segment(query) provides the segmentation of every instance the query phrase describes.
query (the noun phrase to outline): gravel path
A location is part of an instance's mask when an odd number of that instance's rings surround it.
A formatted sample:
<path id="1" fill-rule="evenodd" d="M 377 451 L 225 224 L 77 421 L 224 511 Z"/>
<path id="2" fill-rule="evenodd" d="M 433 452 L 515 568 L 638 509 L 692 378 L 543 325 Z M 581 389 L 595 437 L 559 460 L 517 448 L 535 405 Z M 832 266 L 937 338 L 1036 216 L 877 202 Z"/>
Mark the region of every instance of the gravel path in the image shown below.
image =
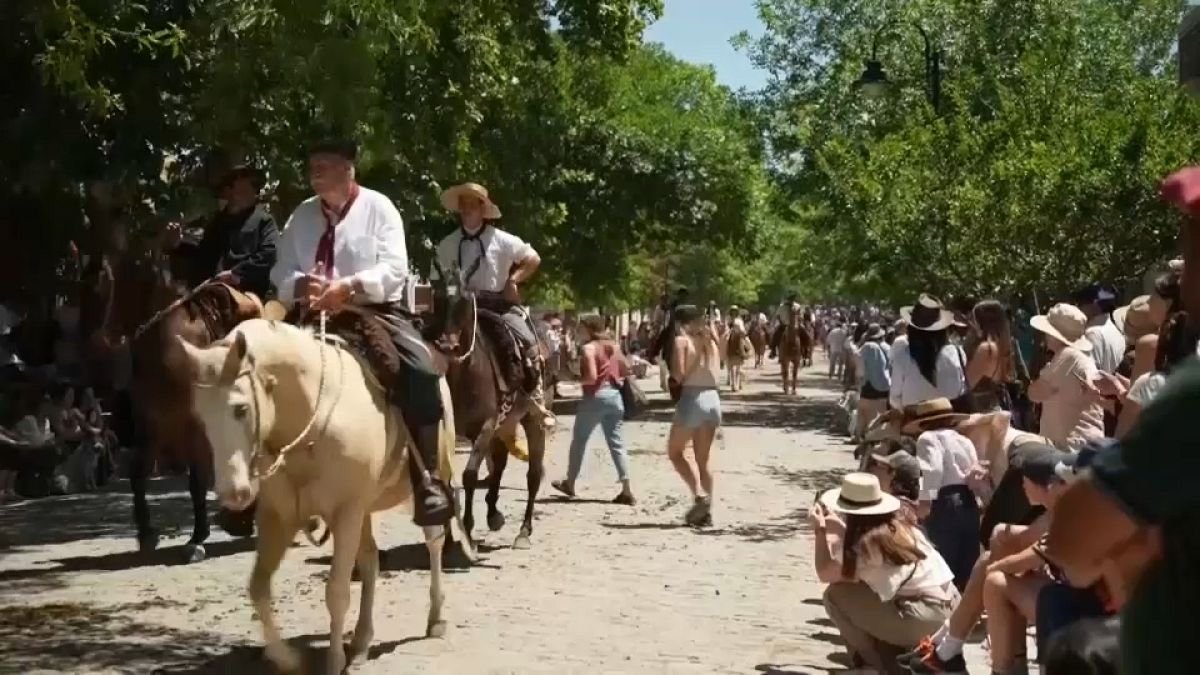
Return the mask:
<path id="1" fill-rule="evenodd" d="M 474 568 L 453 570 L 446 578 L 448 635 L 442 640 L 422 640 L 427 602 L 427 563 L 419 534 L 402 511 L 376 518 L 377 540 L 386 553 L 377 599 L 376 640 L 368 660 L 355 666 L 354 673 L 674 673 L 801 674 L 836 672 L 841 647 L 820 603 L 821 588 L 811 569 L 811 542 L 804 516 L 817 490 L 832 486 L 853 463 L 848 445 L 828 432 L 836 393 L 821 375 L 821 363 L 805 375 L 798 397 L 782 396 L 776 370 L 752 371 L 746 392 L 727 397 L 724 441 L 716 451 L 715 527 L 698 531 L 680 526 L 688 495 L 664 454 L 671 412 L 660 392 L 651 391 L 656 408 L 625 428 L 638 507 L 609 505 L 618 488 L 600 433 L 593 436 L 578 500 L 560 501 L 548 484 L 564 473 L 572 417 L 565 413 L 549 454 L 547 482 L 539 500 L 532 551 L 511 550 L 524 498 L 524 463 L 510 462 L 500 503 L 510 522 L 501 532 L 483 534 L 482 559 Z M 253 559 L 252 542 L 232 540 L 214 529 L 208 560 L 194 567 L 174 564 L 190 527 L 186 489 L 179 480 L 156 482 L 153 515 L 167 533 L 163 549 L 149 556 L 136 553 L 124 483 L 109 491 L 0 506 L 0 673 L 209 673 L 225 675 L 271 672 L 259 656 L 260 633 L 244 590 Z M 306 544 L 293 547 L 275 578 L 276 608 L 284 635 L 306 650 L 308 672 L 320 672 L 328 628 L 322 589 L 329 555 Z M 971 652 L 976 672 L 984 672 L 976 645 Z M 656 390 L 654 372 L 642 385 Z M 349 623 L 357 610 L 357 587 Z"/>

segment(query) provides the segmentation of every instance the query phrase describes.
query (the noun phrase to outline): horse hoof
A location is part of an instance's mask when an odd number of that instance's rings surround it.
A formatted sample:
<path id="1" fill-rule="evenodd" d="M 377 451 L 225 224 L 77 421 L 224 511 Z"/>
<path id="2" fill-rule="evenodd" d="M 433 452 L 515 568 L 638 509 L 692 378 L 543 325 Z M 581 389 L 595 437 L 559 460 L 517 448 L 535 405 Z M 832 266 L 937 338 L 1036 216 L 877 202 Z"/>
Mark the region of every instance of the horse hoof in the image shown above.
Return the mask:
<path id="1" fill-rule="evenodd" d="M 505 518 L 502 513 L 497 511 L 488 514 L 487 519 L 489 530 L 494 532 L 502 529 L 505 524 Z"/>
<path id="2" fill-rule="evenodd" d="M 348 661 L 352 662 L 357 659 L 366 655 L 373 640 L 373 635 L 369 633 L 361 634 L 356 630 L 347 648 L 347 653 Z"/>
<path id="3" fill-rule="evenodd" d="M 202 544 L 187 544 L 184 550 L 187 564 L 192 564 L 201 562 L 206 559 L 206 550 Z"/>
<path id="4" fill-rule="evenodd" d="M 531 547 L 531 542 L 529 536 L 522 533 L 516 537 L 513 543 L 512 548 L 516 550 L 529 550 Z"/>
<path id="5" fill-rule="evenodd" d="M 436 621 L 430 623 L 427 627 L 426 638 L 432 638 L 439 639 L 444 637 L 446 632 L 446 621 Z"/>
<path id="6" fill-rule="evenodd" d="M 156 532 L 152 532 L 138 536 L 139 551 L 144 553 L 156 550 L 159 540 L 159 536 Z"/>

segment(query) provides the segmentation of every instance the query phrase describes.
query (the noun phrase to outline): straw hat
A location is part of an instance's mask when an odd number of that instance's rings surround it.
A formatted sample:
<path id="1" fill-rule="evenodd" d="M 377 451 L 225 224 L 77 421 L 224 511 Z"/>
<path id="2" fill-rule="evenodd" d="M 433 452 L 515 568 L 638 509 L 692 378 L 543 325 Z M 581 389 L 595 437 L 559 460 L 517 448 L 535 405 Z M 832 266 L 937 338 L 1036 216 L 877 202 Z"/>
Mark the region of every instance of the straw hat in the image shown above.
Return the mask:
<path id="1" fill-rule="evenodd" d="M 896 512 L 900 506 L 899 499 L 882 491 L 877 477 L 869 473 L 856 472 L 847 474 L 843 477 L 841 487 L 823 493 L 819 498 L 820 503 L 830 510 L 849 515 L 882 515 Z"/>
<path id="2" fill-rule="evenodd" d="M 1031 327 L 1064 343 L 1081 351 L 1091 351 L 1092 346 L 1085 336 L 1087 325 L 1087 317 L 1078 307 L 1065 303 L 1057 303 L 1046 314 L 1033 316 L 1030 322 Z"/>
<path id="3" fill-rule="evenodd" d="M 442 193 L 441 200 L 444 207 L 452 212 L 459 213 L 459 201 L 462 196 L 473 196 L 484 203 L 484 219 L 495 220 L 501 218 L 501 212 L 498 206 L 491 200 L 487 189 L 481 185 L 469 182 L 450 187 Z"/>
<path id="4" fill-rule="evenodd" d="M 902 319 L 907 322 L 909 328 L 922 331 L 933 332 L 945 330 L 955 323 L 954 313 L 945 309 L 940 299 L 927 294 L 921 294 L 914 306 L 902 307 L 900 311 Z"/>
<path id="5" fill-rule="evenodd" d="M 1150 295 L 1144 295 L 1136 298 L 1128 305 L 1118 308 L 1113 315 L 1114 324 L 1123 332 L 1130 343 L 1135 342 L 1143 336 L 1157 332 L 1158 327 L 1154 322 L 1150 314 Z"/>
<path id="6" fill-rule="evenodd" d="M 969 415 L 955 412 L 949 398 L 933 398 L 914 405 L 906 406 L 904 410 L 904 423 L 902 429 L 903 433 L 913 435 L 921 433 L 924 429 L 924 425 L 934 421 L 947 420 L 957 422 L 967 419 Z"/>

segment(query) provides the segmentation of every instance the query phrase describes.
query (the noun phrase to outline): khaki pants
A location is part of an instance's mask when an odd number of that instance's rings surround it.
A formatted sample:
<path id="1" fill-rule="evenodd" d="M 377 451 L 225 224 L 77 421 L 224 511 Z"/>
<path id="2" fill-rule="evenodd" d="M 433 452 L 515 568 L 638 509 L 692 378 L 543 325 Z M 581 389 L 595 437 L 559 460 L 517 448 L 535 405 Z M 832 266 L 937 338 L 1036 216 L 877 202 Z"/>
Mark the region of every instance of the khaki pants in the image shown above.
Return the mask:
<path id="1" fill-rule="evenodd" d="M 896 663 L 896 656 L 914 647 L 922 638 L 935 632 L 950 615 L 958 600 L 958 593 L 951 585 L 948 600 L 940 601 L 925 598 L 904 600 L 904 602 L 884 601 L 866 584 L 859 582 L 843 582 L 829 585 L 824 594 L 824 603 L 830 618 L 836 625 L 852 656 L 857 655 L 870 667 L 889 673 L 906 673 Z"/>
<path id="2" fill-rule="evenodd" d="M 876 417 L 887 412 L 889 402 L 887 398 L 877 399 L 867 399 L 860 396 L 858 406 L 858 414 L 856 428 L 853 435 L 857 440 L 862 440 L 869 427 L 870 423 L 874 421 Z"/>

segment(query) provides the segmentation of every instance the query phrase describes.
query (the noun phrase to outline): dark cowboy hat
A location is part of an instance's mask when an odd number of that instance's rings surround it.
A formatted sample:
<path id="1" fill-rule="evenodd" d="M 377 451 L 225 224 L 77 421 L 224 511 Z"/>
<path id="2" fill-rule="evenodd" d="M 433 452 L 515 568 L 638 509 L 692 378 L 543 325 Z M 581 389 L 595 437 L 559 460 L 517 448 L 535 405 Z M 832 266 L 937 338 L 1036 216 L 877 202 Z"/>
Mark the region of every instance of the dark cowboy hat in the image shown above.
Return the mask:
<path id="1" fill-rule="evenodd" d="M 884 330 L 878 323 L 870 323 L 864 336 L 864 340 L 876 340 L 881 339 L 886 335 Z"/>
<path id="2" fill-rule="evenodd" d="M 921 294 L 914 306 L 902 307 L 900 311 L 902 317 L 912 329 L 929 332 L 945 330 L 955 323 L 954 313 L 945 309 L 940 299 L 927 294 Z"/>
<path id="3" fill-rule="evenodd" d="M 330 154 L 340 156 L 349 161 L 353 162 L 357 160 L 358 152 L 358 142 L 350 138 L 336 137 L 323 138 L 310 145 L 308 149 L 308 157 L 320 154 Z"/>
<path id="4" fill-rule="evenodd" d="M 704 314 L 697 306 L 689 304 L 681 304 L 674 310 L 674 318 L 678 324 L 687 324 L 703 318 Z"/>
<path id="5" fill-rule="evenodd" d="M 232 167 L 222 174 L 216 186 L 218 190 L 226 188 L 233 184 L 236 180 L 245 179 L 250 180 L 256 191 L 261 191 L 265 185 L 266 181 L 266 176 L 264 171 L 250 164 L 240 164 Z"/>
<path id="6" fill-rule="evenodd" d="M 949 399 L 943 398 L 935 398 L 913 405 L 905 407 L 903 414 L 903 423 L 902 432 L 911 435 L 920 434 L 929 422 L 946 420 L 953 421 L 961 421 L 967 419 L 969 415 L 955 412 Z"/>

